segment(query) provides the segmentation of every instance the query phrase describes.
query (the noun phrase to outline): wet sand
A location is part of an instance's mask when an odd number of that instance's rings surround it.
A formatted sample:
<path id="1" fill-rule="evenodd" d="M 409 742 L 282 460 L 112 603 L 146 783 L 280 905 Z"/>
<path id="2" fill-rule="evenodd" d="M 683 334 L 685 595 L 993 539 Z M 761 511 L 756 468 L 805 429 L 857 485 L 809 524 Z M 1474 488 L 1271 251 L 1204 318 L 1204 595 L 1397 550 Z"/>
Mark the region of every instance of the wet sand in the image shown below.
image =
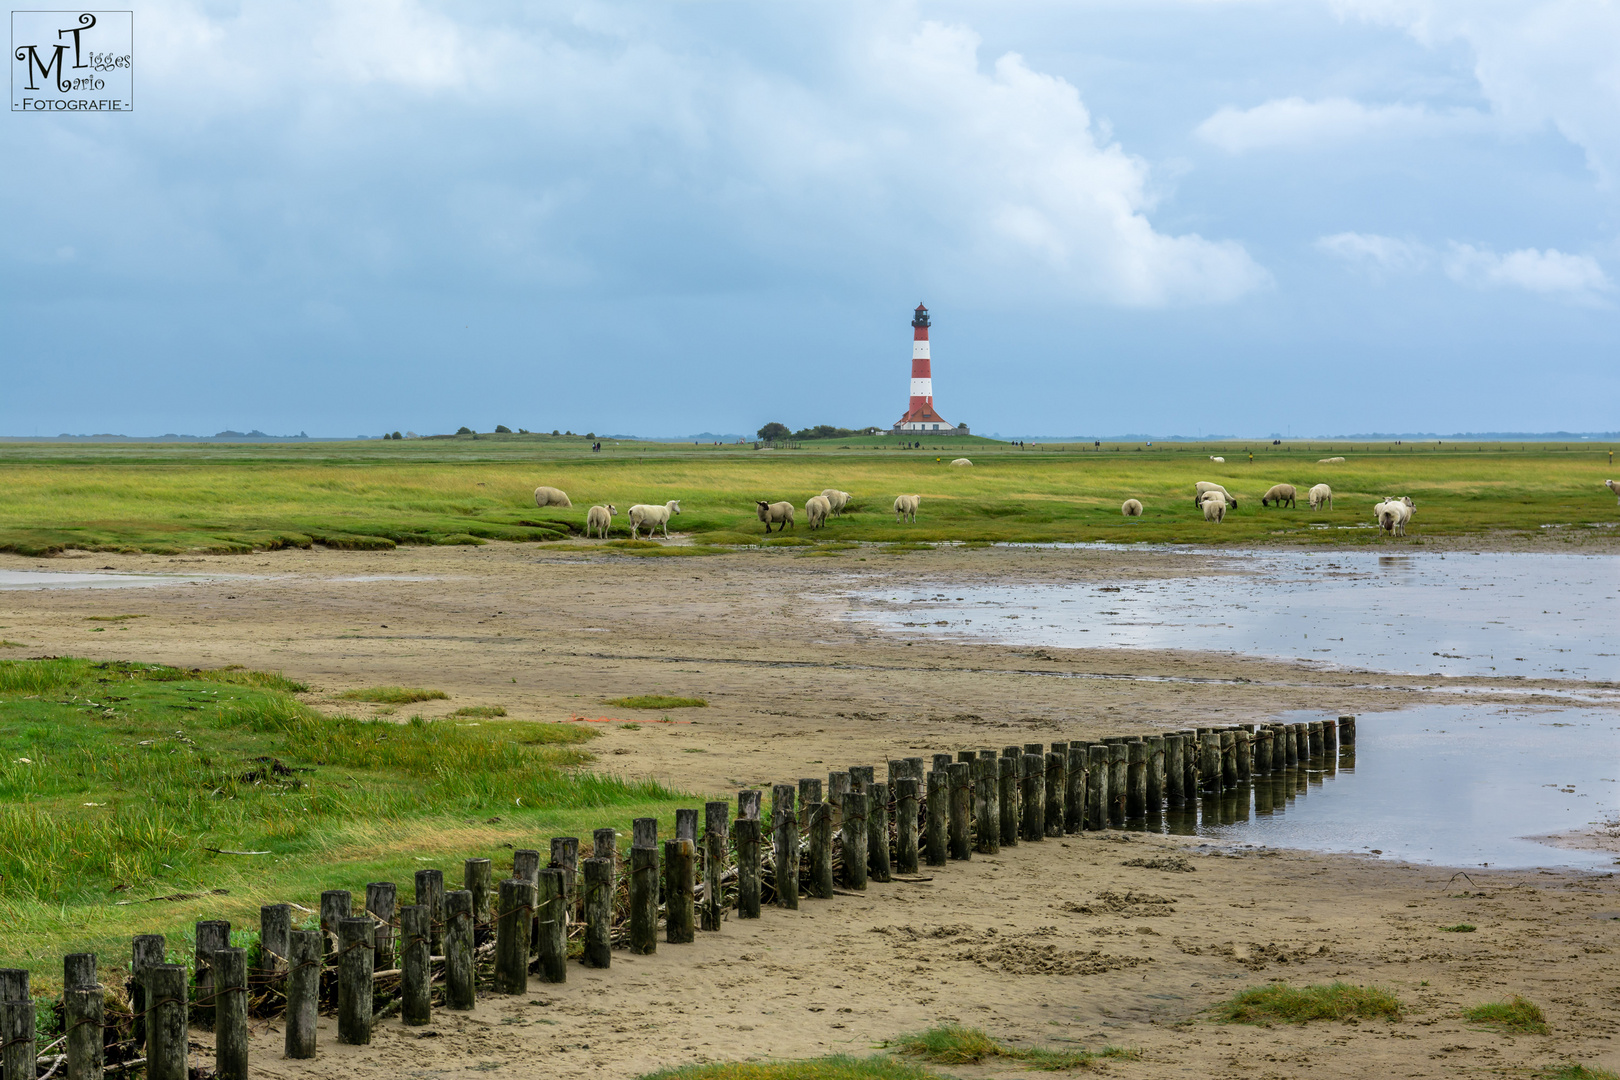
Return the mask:
<path id="1" fill-rule="evenodd" d="M 905 1031 L 953 1019 L 1020 1043 L 1140 1046 L 1145 1060 L 1106 1066 L 1121 1076 L 1491 1075 L 1568 1058 L 1620 1067 L 1610 1033 L 1620 1027 L 1620 899 L 1614 878 L 1561 872 L 1467 872 L 1297 852 L 1223 854 L 1179 838 L 1099 835 L 1031 844 L 931 872 L 932 881 L 874 886 L 868 895 L 815 902 L 639 959 L 616 954 L 610 973 L 571 967 L 567 987 L 534 984 L 522 1000 L 490 1000 L 466 1018 L 439 1013 L 434 1039 L 386 1022 L 371 1049 L 340 1048 L 328 1037 L 314 1063 L 281 1062 L 276 1024 L 254 1066 L 265 1076 L 358 1076 L 499 1071 L 510 1076 L 631 1076 L 657 1066 L 723 1058 L 860 1052 Z M 1096 580 L 1186 571 L 1161 555 L 1148 562 L 1125 551 L 945 550 L 807 556 L 792 550 L 703 557 L 633 558 L 581 546 L 492 546 L 357 553 L 295 551 L 233 557 L 96 556 L 40 560 L 0 557 L 0 569 L 243 574 L 245 578 L 153 589 L 0 592 L 0 638 L 23 643 L 0 656 L 66 655 L 273 668 L 310 682 L 318 705 L 353 687 L 393 683 L 439 687 L 451 700 L 411 707 L 427 716 L 488 703 L 535 723 L 613 716 L 604 699 L 643 692 L 705 697 L 711 707 L 678 714 L 692 724 L 601 725 L 597 767 L 714 795 L 908 754 L 1262 719 L 1296 708 L 1363 714 L 1470 691 L 1474 700 L 1559 703 L 1601 687 L 1582 681 L 1394 676 L 1192 651 L 1025 648 L 909 639 L 842 617 L 844 589 L 899 585 Z M 1392 987 L 1410 1007 L 1403 1021 L 1272 1029 L 1213 1025 L 1200 1016 L 1211 1003 L 1270 978 L 1372 982 Z M 1467 1028 L 1457 1008 L 1517 992 L 1546 1008 L 1554 1035 L 1510 1038 Z M 1190 873 L 1121 864 L 1188 849 Z M 1020 1075 L 1003 1067 L 950 1067 L 956 1076 Z M 1439 930 L 1461 921 L 1479 926 L 1470 935 Z M 117 623 L 87 621 L 116 613 L 142 616 Z"/>

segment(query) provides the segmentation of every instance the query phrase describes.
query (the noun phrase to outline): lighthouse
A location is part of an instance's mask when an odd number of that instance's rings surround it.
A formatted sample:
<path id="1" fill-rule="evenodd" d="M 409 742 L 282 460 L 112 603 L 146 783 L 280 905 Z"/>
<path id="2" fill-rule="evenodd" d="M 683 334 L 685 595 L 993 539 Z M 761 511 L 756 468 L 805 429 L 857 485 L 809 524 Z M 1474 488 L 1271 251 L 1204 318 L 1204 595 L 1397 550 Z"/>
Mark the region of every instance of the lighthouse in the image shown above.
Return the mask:
<path id="1" fill-rule="evenodd" d="M 935 412 L 932 387 L 929 335 L 930 319 L 928 309 L 919 302 L 911 323 L 914 333 L 909 406 L 907 411 L 892 429 L 896 433 L 959 434 L 959 430 Z"/>

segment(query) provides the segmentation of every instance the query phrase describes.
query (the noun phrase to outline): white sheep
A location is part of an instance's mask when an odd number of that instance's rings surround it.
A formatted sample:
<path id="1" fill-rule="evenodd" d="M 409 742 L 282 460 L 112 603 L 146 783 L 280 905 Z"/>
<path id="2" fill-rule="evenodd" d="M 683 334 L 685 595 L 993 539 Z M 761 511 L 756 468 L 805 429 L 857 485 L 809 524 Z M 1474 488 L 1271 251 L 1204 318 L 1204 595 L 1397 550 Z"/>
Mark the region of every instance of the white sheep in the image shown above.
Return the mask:
<path id="1" fill-rule="evenodd" d="M 794 507 L 791 502 L 781 501 L 773 503 L 761 500 L 756 500 L 758 519 L 765 523 L 767 536 L 771 530 L 770 526 L 774 523 L 779 525 L 778 532 L 783 531 L 790 525 L 794 525 Z"/>
<path id="2" fill-rule="evenodd" d="M 1211 482 L 1197 482 L 1195 486 L 1195 495 L 1194 506 L 1201 506 L 1205 495 L 1212 491 L 1220 492 L 1226 499 L 1230 507 L 1236 508 L 1238 504 L 1236 499 L 1230 495 L 1222 485 Z"/>
<path id="3" fill-rule="evenodd" d="M 540 486 L 535 489 L 534 495 L 536 506 L 542 508 L 553 506 L 571 509 L 572 505 L 566 493 L 557 488 L 548 486 Z"/>
<path id="4" fill-rule="evenodd" d="M 1138 499 L 1126 499 L 1122 505 L 1122 514 L 1126 517 L 1140 517 L 1143 513 L 1143 505 Z"/>
<path id="5" fill-rule="evenodd" d="M 1266 506 L 1273 502 L 1279 507 L 1286 503 L 1292 508 L 1296 508 L 1296 488 L 1289 484 L 1278 484 L 1271 487 L 1262 498 L 1262 507 Z"/>
<path id="6" fill-rule="evenodd" d="M 1205 496 L 1202 503 L 1202 510 L 1204 518 L 1207 522 L 1221 523 L 1224 519 L 1227 506 L 1223 493 L 1211 491 Z"/>
<path id="7" fill-rule="evenodd" d="M 972 463 L 970 459 L 964 457 L 955 459 L 950 464 L 953 466 L 972 466 Z"/>
<path id="8" fill-rule="evenodd" d="M 586 522 L 588 538 L 597 532 L 605 539 L 611 526 L 612 517 L 616 514 L 616 508 L 611 504 L 604 505 L 594 505 L 588 510 Z"/>
<path id="9" fill-rule="evenodd" d="M 1408 496 L 1400 499 L 1388 498 L 1374 507 L 1375 516 L 1382 531 L 1395 536 L 1405 536 L 1404 527 L 1411 519 L 1415 510 L 1415 504 Z"/>
<path id="10" fill-rule="evenodd" d="M 908 520 L 914 523 L 920 505 L 921 495 L 900 495 L 894 500 L 893 509 L 897 516 L 897 521 Z"/>
<path id="11" fill-rule="evenodd" d="M 1209 457 L 1209 460 L 1215 463 L 1225 463 L 1225 458 L 1222 456 L 1213 456 L 1213 455 Z"/>
<path id="12" fill-rule="evenodd" d="M 1620 482 L 1611 479 L 1605 481 L 1605 486 L 1613 493 L 1620 497 Z M 1617 502 L 1620 502 L 1620 498 L 1617 498 Z"/>
<path id="13" fill-rule="evenodd" d="M 1319 459 L 1318 464 L 1343 463 L 1347 460 L 1346 458 L 1341 456 L 1335 456 L 1322 459 Z"/>
<path id="14" fill-rule="evenodd" d="M 823 526 L 831 512 L 830 502 L 825 496 L 817 495 L 808 499 L 805 508 L 809 526 L 813 530 Z"/>
<path id="15" fill-rule="evenodd" d="M 1331 509 L 1332 505 L 1332 490 L 1330 486 L 1324 483 L 1320 483 L 1313 486 L 1308 493 L 1309 505 L 1312 510 L 1324 508 Z"/>
<path id="16" fill-rule="evenodd" d="M 630 507 L 628 514 L 633 539 L 638 537 L 640 527 L 645 526 L 648 530 L 649 539 L 654 530 L 661 528 L 664 537 L 668 538 L 667 526 L 671 516 L 681 514 L 679 500 L 672 500 L 662 505 L 637 504 Z"/>
<path id="17" fill-rule="evenodd" d="M 850 493 L 836 489 L 824 489 L 820 494 L 829 500 L 833 516 L 841 516 L 851 497 Z"/>

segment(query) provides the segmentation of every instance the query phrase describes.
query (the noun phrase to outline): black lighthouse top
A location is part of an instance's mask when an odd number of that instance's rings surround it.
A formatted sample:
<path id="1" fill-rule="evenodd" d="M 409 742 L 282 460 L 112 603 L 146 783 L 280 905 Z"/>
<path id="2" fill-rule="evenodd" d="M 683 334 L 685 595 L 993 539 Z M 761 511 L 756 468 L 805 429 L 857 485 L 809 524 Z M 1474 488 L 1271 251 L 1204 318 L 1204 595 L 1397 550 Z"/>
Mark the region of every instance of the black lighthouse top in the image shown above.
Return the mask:
<path id="1" fill-rule="evenodd" d="M 926 328 L 930 326 L 930 320 L 928 311 L 924 305 L 920 303 L 915 310 L 914 317 L 911 324 L 914 328 Z"/>

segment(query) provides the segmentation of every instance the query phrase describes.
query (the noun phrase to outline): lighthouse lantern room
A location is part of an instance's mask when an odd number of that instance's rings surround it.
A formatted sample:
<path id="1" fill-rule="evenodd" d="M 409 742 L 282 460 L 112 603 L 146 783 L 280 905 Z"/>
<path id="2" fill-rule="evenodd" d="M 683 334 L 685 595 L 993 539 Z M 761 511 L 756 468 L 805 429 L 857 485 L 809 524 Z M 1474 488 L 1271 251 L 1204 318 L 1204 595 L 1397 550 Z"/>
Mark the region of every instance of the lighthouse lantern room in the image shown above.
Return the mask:
<path id="1" fill-rule="evenodd" d="M 960 434 L 959 430 L 935 412 L 932 388 L 929 336 L 930 318 L 928 309 L 919 302 L 911 323 L 914 330 L 914 339 L 908 410 L 892 429 L 896 433 Z"/>

